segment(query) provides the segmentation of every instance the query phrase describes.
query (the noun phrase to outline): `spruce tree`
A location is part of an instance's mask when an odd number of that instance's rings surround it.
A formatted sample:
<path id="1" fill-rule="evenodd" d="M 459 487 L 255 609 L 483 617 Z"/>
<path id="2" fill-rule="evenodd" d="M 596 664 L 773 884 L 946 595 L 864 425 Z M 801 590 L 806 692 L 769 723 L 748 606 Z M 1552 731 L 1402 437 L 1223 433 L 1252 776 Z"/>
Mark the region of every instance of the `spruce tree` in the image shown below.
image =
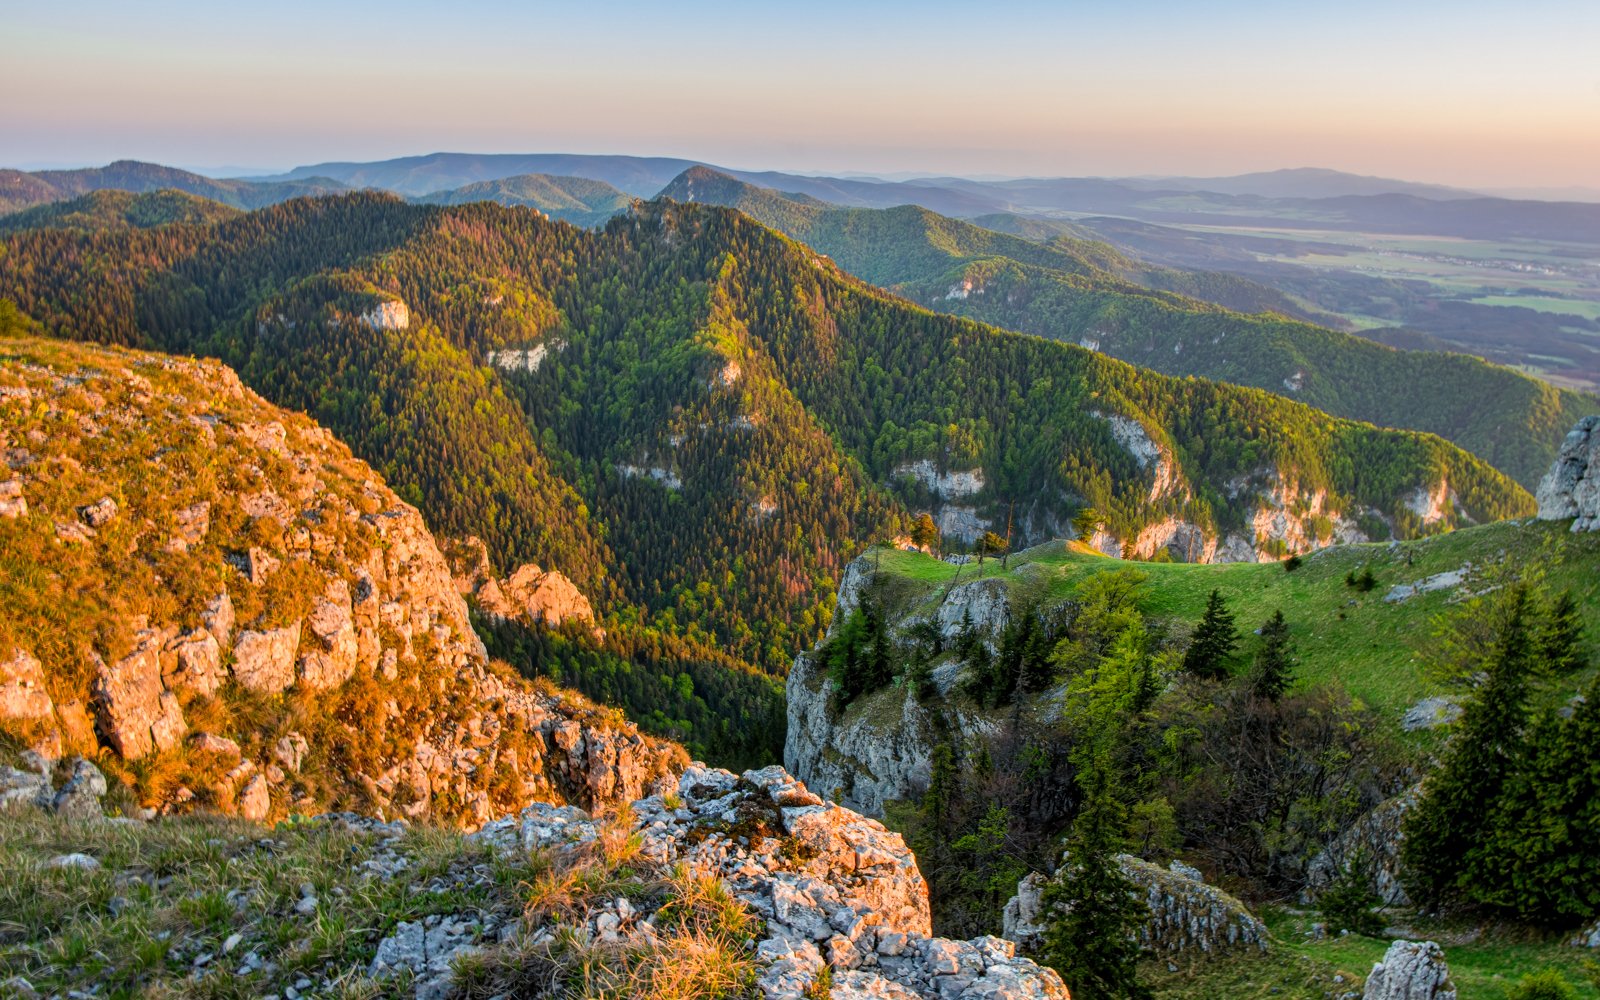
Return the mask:
<path id="1" fill-rule="evenodd" d="M 1293 652 L 1289 637 L 1289 629 L 1281 610 L 1276 610 L 1273 615 L 1261 628 L 1261 646 L 1256 652 L 1251 682 L 1253 692 L 1258 696 L 1273 702 L 1278 701 L 1287 690 L 1291 683 L 1294 664 Z"/>
<path id="2" fill-rule="evenodd" d="M 1539 633 L 1537 644 L 1537 653 L 1540 671 L 1553 676 L 1564 676 L 1572 673 L 1586 665 L 1587 657 L 1584 650 L 1583 626 L 1577 603 L 1569 590 L 1562 593 L 1552 605 L 1549 615 Z"/>
<path id="3" fill-rule="evenodd" d="M 1116 859 L 1123 822 L 1122 809 L 1112 793 L 1107 772 L 1110 765 L 1103 757 L 1086 773 L 1085 802 L 1072 827 L 1063 864 L 1042 896 L 1043 909 L 1050 918 L 1042 943 L 1042 959 L 1062 975 L 1074 997 L 1096 1000 L 1137 1000 L 1150 994 L 1137 980 L 1137 965 L 1140 949 L 1136 934 L 1150 914 L 1132 882 L 1124 875 Z"/>
<path id="4" fill-rule="evenodd" d="M 1212 679 L 1222 679 L 1228 675 L 1228 659 L 1237 647 L 1239 639 L 1232 612 L 1228 610 L 1220 592 L 1215 589 L 1210 593 L 1204 614 L 1195 631 L 1183 662 L 1183 669 L 1197 676 Z"/>
<path id="5" fill-rule="evenodd" d="M 1432 909 L 1458 896 L 1472 872 L 1474 852 L 1481 850 L 1490 831 L 1484 811 L 1498 800 L 1521 755 L 1528 679 L 1532 664 L 1533 642 L 1529 633 L 1530 599 L 1526 586 L 1520 584 L 1510 596 L 1509 612 L 1485 666 L 1487 678 L 1466 705 L 1438 770 L 1427 779 L 1419 802 L 1406 819 L 1401 851 L 1406 890 L 1419 904 Z"/>
<path id="6" fill-rule="evenodd" d="M 1527 733 L 1517 770 L 1492 808 L 1486 842 L 1471 854 L 1466 882 L 1468 899 L 1521 921 L 1563 927 L 1574 926 L 1600 913 L 1600 882 L 1593 874 L 1600 866 L 1600 742 L 1600 678 L 1596 678 L 1565 720 L 1555 711 L 1545 711 Z"/>

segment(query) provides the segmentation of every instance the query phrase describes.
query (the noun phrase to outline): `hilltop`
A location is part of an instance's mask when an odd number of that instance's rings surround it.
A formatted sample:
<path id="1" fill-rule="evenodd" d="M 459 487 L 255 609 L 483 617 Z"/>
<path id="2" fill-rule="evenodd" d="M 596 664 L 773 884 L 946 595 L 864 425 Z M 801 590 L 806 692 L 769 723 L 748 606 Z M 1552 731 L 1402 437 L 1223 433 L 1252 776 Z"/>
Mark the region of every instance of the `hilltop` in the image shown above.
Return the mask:
<path id="1" fill-rule="evenodd" d="M 457 205 L 478 201 L 492 201 L 505 205 L 520 205 L 536 208 L 552 219 L 568 221 L 580 226 L 595 226 L 626 209 L 632 200 L 631 196 L 602 181 L 541 174 L 524 174 L 497 180 L 480 182 L 449 190 L 433 192 L 413 199 L 421 204 Z"/>
<path id="2" fill-rule="evenodd" d="M 64 201 L 52 202 L 0 217 L 0 233 L 38 228 L 65 228 L 87 230 L 112 230 L 154 227 L 173 224 L 210 224 L 228 220 L 240 214 L 239 210 L 214 200 L 174 189 L 168 189 L 136 194 L 121 190 L 103 189 Z"/>
<path id="3" fill-rule="evenodd" d="M 348 190 L 348 186 L 321 176 L 282 182 L 216 179 L 175 168 L 136 161 L 118 161 L 105 167 L 27 172 L 0 169 L 0 213 L 13 212 L 38 205 L 71 199 L 94 191 L 115 190 L 138 194 L 172 189 L 214 200 L 239 209 L 250 209 L 277 203 L 294 197 L 323 195 Z"/>

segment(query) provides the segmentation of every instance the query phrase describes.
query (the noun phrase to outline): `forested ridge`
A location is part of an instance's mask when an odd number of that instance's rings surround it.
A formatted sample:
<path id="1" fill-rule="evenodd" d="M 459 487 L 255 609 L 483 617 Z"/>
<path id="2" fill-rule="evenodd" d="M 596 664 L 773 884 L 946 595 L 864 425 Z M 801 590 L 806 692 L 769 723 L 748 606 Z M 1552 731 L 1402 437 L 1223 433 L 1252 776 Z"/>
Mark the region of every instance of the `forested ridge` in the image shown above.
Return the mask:
<path id="1" fill-rule="evenodd" d="M 1213 530 L 1247 520 L 1259 501 L 1227 484 L 1268 471 L 1390 518 L 1401 535 L 1423 530 L 1404 503 L 1418 489 L 1447 480 L 1465 515 L 1479 521 L 1531 512 L 1531 498 L 1502 474 L 1436 437 L 1347 422 L 1265 392 L 1151 374 L 1089 351 L 932 313 L 842 273 L 826 260 L 731 210 L 650 202 L 594 232 L 494 204 L 425 208 L 373 193 L 288 202 L 222 223 L 100 233 L 37 228 L 0 242 L 0 296 L 13 298 L 51 334 L 219 356 L 273 402 L 307 411 L 341 436 L 444 534 L 479 534 L 502 569 L 530 560 L 566 573 L 621 627 L 649 626 L 779 672 L 826 627 L 838 573 L 869 539 L 908 530 L 910 507 L 926 499 L 896 473 L 903 463 L 928 458 L 944 469 L 981 468 L 986 484 L 973 502 L 1003 523 L 1006 510 L 1046 507 L 1064 517 L 1091 505 L 1124 535 L 1172 515 Z M 1152 476 L 1112 434 L 1105 415 L 1135 419 L 1174 460 L 1180 485 L 1152 500 Z M 389 330 L 360 318 L 392 298 L 409 306 L 409 324 Z"/>
<path id="2" fill-rule="evenodd" d="M 910 205 L 886 209 L 843 208 L 807 197 L 766 190 L 703 167 L 689 170 L 664 191 L 663 196 L 733 207 L 829 255 L 850 273 L 936 309 L 1011 329 L 1089 345 L 1115 357 L 1172 375 L 1196 375 L 1284 394 L 1339 416 L 1435 433 L 1478 455 L 1531 489 L 1547 469 L 1565 432 L 1581 416 L 1600 411 L 1600 401 L 1465 355 L 1399 350 L 1283 315 L 1287 308 L 1261 287 L 1233 276 L 1153 267 L 1132 260 L 1105 243 L 1064 235 L 1041 241 L 998 232 Z"/>

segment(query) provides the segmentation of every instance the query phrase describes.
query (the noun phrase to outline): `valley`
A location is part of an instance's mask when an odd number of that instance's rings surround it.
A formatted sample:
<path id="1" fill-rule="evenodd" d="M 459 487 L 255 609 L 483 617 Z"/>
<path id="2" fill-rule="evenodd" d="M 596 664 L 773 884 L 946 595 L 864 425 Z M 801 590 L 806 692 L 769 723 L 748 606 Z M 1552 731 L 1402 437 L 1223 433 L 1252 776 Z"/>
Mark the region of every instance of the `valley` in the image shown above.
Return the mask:
<path id="1" fill-rule="evenodd" d="M 55 930 L 0 932 L 0 971 L 58 991 L 104 982 L 218 990 L 234 982 L 303 995 L 485 996 L 529 987 L 528 969 L 618 997 L 685 975 L 712 994 L 810 998 L 819 982 L 878 996 L 1064 997 L 1075 962 L 1045 904 L 1096 864 L 1143 900 L 1122 925 L 1139 976 L 1162 998 L 1263 988 L 1313 1000 L 1403 961 L 1382 938 L 1443 938 L 1458 984 L 1510 1000 L 1509 976 L 1536 961 L 1579 983 L 1592 899 L 1548 873 L 1586 858 L 1587 840 L 1534 842 L 1513 810 L 1588 816 L 1584 753 L 1599 619 L 1592 400 L 1456 354 L 1396 351 L 1280 312 L 1269 284 L 1143 262 L 1077 230 L 999 232 L 917 208 L 840 208 L 694 167 L 648 202 L 591 179 L 516 176 L 406 200 L 371 191 L 292 199 L 247 212 L 183 192 L 96 192 L 24 210 L 0 224 L 0 607 L 0 795 L 12 805 L 0 865 L 22 889 L 9 904 Z M 1405 894 L 1423 891 L 1405 841 L 1428 817 L 1497 676 L 1516 662 L 1526 723 L 1482 826 L 1498 838 L 1459 849 L 1473 873 L 1443 918 Z M 1466 252 L 1386 239 L 1376 259 L 1473 270 Z M 1574 773 L 1565 798 L 1525 799 L 1549 760 Z M 1341 233 L 1246 235 L 1335 257 Z M 66 823 L 103 815 L 131 823 L 128 834 L 78 835 Z M 155 874 L 173 856 L 210 875 L 213 889 Z M 1477 894 L 1501 870 L 1517 872 L 1518 896 Z M 98 893 L 134 895 L 100 925 Z M 1524 627 L 1537 657 L 1505 654 Z"/>

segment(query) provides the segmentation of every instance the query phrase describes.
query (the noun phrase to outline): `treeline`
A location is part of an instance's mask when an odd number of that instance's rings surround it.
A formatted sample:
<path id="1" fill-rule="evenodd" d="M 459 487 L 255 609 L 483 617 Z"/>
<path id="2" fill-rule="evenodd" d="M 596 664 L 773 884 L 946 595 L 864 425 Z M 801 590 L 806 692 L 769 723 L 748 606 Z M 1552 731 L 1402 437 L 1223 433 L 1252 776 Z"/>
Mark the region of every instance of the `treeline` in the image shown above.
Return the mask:
<path id="1" fill-rule="evenodd" d="M 959 934 L 992 933 L 1021 873 L 1054 870 L 1064 831 L 1109 855 L 1124 850 L 1162 863 L 1177 854 L 1266 898 L 1292 899 L 1307 887 L 1309 863 L 1353 820 L 1399 788 L 1403 762 L 1371 711 L 1356 704 L 1338 687 L 1309 685 L 1295 678 L 1294 619 L 1280 612 L 1259 623 L 1237 623 L 1220 594 L 1213 594 L 1201 619 L 1191 623 L 1154 619 L 1141 610 L 1150 598 L 1145 574 L 1127 568 L 1089 576 L 1067 600 L 1049 607 L 1024 596 L 994 635 L 963 628 L 944 648 L 929 648 L 930 636 L 912 628 L 894 649 L 889 683 L 914 684 L 928 661 L 959 661 L 965 682 L 954 694 L 990 708 L 1012 705 L 995 740 L 969 739 L 950 731 L 935 750 L 931 783 L 919 800 L 890 807 L 889 816 L 923 857 L 942 931 Z M 1062 691 L 1061 714 L 1035 711 L 1039 691 Z M 824 652 L 835 657 L 849 633 L 842 630 Z M 869 650 L 875 645 L 869 625 L 857 648 Z"/>
<path id="2" fill-rule="evenodd" d="M 599 641 L 580 628 L 550 630 L 476 616 L 473 622 L 492 656 L 505 660 L 528 677 L 547 677 L 562 686 L 574 688 L 594 700 L 622 708 L 629 718 L 647 731 L 682 743 L 693 757 L 736 771 L 767 766 L 782 760 L 786 718 L 781 682 L 753 672 L 732 657 L 649 628 L 627 627 L 612 629 Z"/>

